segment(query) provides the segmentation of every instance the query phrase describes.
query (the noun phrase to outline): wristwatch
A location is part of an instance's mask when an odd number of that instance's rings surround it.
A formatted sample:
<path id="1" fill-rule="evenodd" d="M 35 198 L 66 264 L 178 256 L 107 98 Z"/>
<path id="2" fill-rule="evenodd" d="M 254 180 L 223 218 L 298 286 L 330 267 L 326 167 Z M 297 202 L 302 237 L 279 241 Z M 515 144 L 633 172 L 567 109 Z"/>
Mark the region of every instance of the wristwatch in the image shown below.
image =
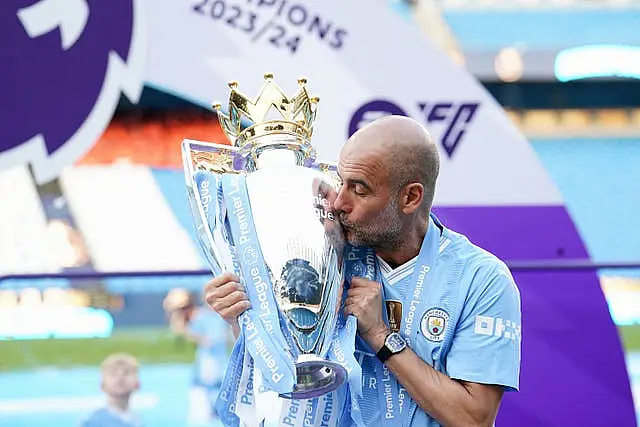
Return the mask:
<path id="1" fill-rule="evenodd" d="M 384 344 L 380 350 L 376 354 L 379 360 L 384 363 L 389 357 L 402 351 L 406 348 L 406 342 L 403 337 L 399 334 L 395 332 L 391 332 L 386 336 Z"/>

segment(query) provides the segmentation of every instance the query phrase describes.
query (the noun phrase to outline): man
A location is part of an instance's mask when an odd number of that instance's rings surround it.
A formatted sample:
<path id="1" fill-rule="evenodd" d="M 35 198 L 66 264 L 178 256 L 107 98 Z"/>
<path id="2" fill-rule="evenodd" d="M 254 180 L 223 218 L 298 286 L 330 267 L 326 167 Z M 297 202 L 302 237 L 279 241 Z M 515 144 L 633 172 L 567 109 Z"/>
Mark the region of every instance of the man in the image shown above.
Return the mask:
<path id="1" fill-rule="evenodd" d="M 107 398 L 105 407 L 93 411 L 86 419 L 81 422 L 81 427 L 141 427 L 142 423 L 136 415 L 130 411 L 130 399 L 132 394 L 139 389 L 138 362 L 133 356 L 125 353 L 117 353 L 109 356 L 102 362 L 102 380 L 101 387 Z"/>
<path id="2" fill-rule="evenodd" d="M 380 275 L 378 282 L 356 277 L 351 278 L 344 310 L 357 318 L 359 339 L 356 354 L 362 366 L 363 382 L 362 415 L 366 424 L 379 425 L 390 422 L 399 426 L 398 401 L 402 406 L 402 417 L 408 417 L 410 425 L 490 426 L 494 423 L 504 391 L 516 391 L 519 385 L 520 345 L 520 298 L 518 290 L 506 266 L 493 255 L 469 242 L 465 237 L 443 226 L 431 213 L 439 167 L 438 149 L 427 132 L 418 122 L 406 117 L 388 116 L 363 127 L 348 140 L 340 153 L 338 170 L 343 185 L 333 199 L 333 208 L 344 229 L 345 236 L 351 245 L 370 248 L 375 251 Z M 209 305 L 238 330 L 236 317 L 250 306 L 236 276 L 227 273 L 211 280 L 205 287 L 205 298 Z M 388 325 L 388 318 L 393 318 L 395 323 L 393 332 Z M 393 313 L 387 313 L 384 307 L 393 308 Z"/>
<path id="3" fill-rule="evenodd" d="M 163 307 L 169 318 L 171 329 L 175 334 L 197 345 L 193 369 L 192 385 L 190 393 L 188 416 L 186 425 L 193 427 L 200 426 L 209 426 L 217 422 L 217 415 L 215 411 L 215 404 L 220 388 L 224 373 L 224 368 L 228 361 L 228 330 L 223 320 L 218 315 L 207 308 L 197 305 L 194 298 L 187 290 L 180 288 L 175 288 L 168 293 L 163 302 Z"/>

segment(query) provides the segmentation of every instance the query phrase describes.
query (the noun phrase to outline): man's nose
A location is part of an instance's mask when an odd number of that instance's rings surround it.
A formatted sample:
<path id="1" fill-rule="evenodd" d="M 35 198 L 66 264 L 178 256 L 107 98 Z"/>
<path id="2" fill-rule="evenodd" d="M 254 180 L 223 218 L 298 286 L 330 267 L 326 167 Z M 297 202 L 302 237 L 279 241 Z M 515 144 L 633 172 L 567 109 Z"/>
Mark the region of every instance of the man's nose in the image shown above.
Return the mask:
<path id="1" fill-rule="evenodd" d="M 351 212 L 351 205 L 348 200 L 348 196 L 344 186 L 339 189 L 339 190 L 333 204 L 334 206 L 334 210 L 339 213 L 343 212 L 347 214 Z"/>

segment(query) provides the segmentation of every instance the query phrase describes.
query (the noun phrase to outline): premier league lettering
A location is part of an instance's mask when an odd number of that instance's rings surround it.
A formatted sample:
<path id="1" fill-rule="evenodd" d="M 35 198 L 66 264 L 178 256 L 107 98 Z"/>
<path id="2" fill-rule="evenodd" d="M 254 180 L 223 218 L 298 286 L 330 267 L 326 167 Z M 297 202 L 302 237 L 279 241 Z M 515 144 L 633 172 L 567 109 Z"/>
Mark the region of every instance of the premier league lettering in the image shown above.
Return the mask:
<path id="1" fill-rule="evenodd" d="M 382 381 L 384 397 L 385 405 L 385 414 L 384 416 L 387 420 L 395 418 L 394 411 L 394 401 L 393 396 L 392 389 L 394 385 L 391 379 L 390 373 L 387 367 L 384 365 L 383 370 Z"/>
<path id="2" fill-rule="evenodd" d="M 375 257 L 373 252 L 372 251 L 368 251 L 365 258 L 366 264 L 365 277 L 369 279 L 370 280 L 374 280 L 375 276 Z"/>
<path id="3" fill-rule="evenodd" d="M 325 43 L 329 48 L 337 50 L 342 49 L 348 34 L 346 30 L 328 18 L 309 10 L 306 5 L 285 0 L 199 0 L 192 3 L 191 7 L 194 12 L 224 25 L 228 26 L 249 37 L 253 43 L 263 42 L 275 47 L 286 49 L 292 54 L 296 53 L 306 37 L 313 37 Z"/>
<path id="4" fill-rule="evenodd" d="M 204 213 L 207 214 L 209 210 L 209 205 L 212 200 L 212 198 L 210 194 L 209 185 L 209 181 L 207 180 L 203 180 L 199 185 L 200 194 Z"/>
<path id="5" fill-rule="evenodd" d="M 249 270 L 253 285 L 257 292 L 258 296 L 260 310 L 259 315 L 262 320 L 266 330 L 270 333 L 274 326 L 269 322 L 272 315 L 267 298 L 268 286 L 264 281 L 257 267 L 251 267 Z M 233 199 L 234 214 L 238 219 L 240 233 L 238 241 L 240 247 L 249 244 L 249 232 L 248 219 L 244 206 L 240 197 L 234 195 L 239 191 L 238 182 L 234 180 L 232 183 L 232 189 L 229 195 Z M 243 250 L 243 256 L 248 265 L 253 266 L 258 262 L 257 254 L 250 245 Z"/>
<path id="6" fill-rule="evenodd" d="M 406 389 L 400 386 L 399 388 L 398 399 L 398 405 L 399 411 L 402 415 L 404 407 L 404 403 L 406 396 Z"/>
<path id="7" fill-rule="evenodd" d="M 292 400 L 289 406 L 287 413 L 283 418 L 281 424 L 284 425 L 294 426 L 300 411 L 300 401 L 296 400 Z"/>
<path id="8" fill-rule="evenodd" d="M 322 403 L 323 409 L 321 416 L 321 420 L 320 427 L 329 427 L 329 424 L 332 419 L 333 411 L 333 405 L 334 393 L 328 393 L 320 398 Z"/>
<path id="9" fill-rule="evenodd" d="M 247 333 L 246 340 L 253 343 L 257 351 L 257 355 L 261 358 L 265 365 L 269 370 L 271 374 L 271 378 L 274 383 L 278 383 L 283 377 L 283 373 L 279 373 L 280 369 L 263 340 L 259 335 L 255 325 L 247 315 L 244 319 L 245 329 Z"/>
<path id="10" fill-rule="evenodd" d="M 374 100 L 366 103 L 356 110 L 351 119 L 349 127 L 349 136 L 354 133 L 365 124 L 382 116 L 389 115 L 420 116 L 433 134 L 439 137 L 440 144 L 447 156 L 451 158 L 463 139 L 468 130 L 472 126 L 481 104 L 475 101 L 454 102 L 450 101 L 431 102 L 427 101 L 417 101 L 412 110 L 408 110 L 389 100 Z"/>
<path id="11" fill-rule="evenodd" d="M 318 219 L 328 219 L 332 221 L 335 220 L 334 215 L 331 211 L 329 203 L 326 198 L 324 198 L 319 195 L 313 196 L 313 201 L 315 213 Z"/>
<path id="12" fill-rule="evenodd" d="M 408 342 L 412 342 L 413 338 L 411 333 L 413 324 L 418 306 L 422 302 L 421 298 L 422 292 L 424 288 L 424 282 L 426 274 L 429 272 L 430 267 L 426 265 L 421 265 L 416 285 L 414 289 L 412 298 L 406 318 L 404 324 L 404 335 Z"/>
<path id="13" fill-rule="evenodd" d="M 253 380 L 254 376 L 254 369 L 248 369 L 248 377 L 245 390 L 241 395 L 240 398 L 241 403 L 246 404 L 244 405 L 249 405 L 253 404 L 254 400 Z M 250 362 L 250 367 L 253 367 L 253 361 Z"/>
<path id="14" fill-rule="evenodd" d="M 307 400 L 304 418 L 303 426 L 308 427 L 315 427 L 315 414 L 317 403 L 317 399 L 310 399 L 312 400 Z"/>
<path id="15" fill-rule="evenodd" d="M 351 370 L 353 368 L 349 366 L 345 366 L 346 359 L 345 358 L 344 352 L 341 346 L 339 345 L 335 345 L 335 343 L 333 349 L 336 359 L 336 361 L 342 365 L 346 367 L 348 374 Z"/>

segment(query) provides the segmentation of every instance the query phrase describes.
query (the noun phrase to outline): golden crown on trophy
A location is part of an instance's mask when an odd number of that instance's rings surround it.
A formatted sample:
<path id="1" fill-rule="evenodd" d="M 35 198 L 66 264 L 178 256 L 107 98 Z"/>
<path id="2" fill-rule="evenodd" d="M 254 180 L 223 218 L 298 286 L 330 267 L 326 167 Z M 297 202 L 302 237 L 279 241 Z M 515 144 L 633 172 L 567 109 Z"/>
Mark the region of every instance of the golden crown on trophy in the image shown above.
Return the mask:
<path id="1" fill-rule="evenodd" d="M 310 96 L 306 88 L 307 79 L 303 78 L 298 79 L 299 89 L 293 97 L 287 97 L 283 90 L 274 82 L 272 73 L 264 73 L 265 81 L 255 102 L 251 100 L 237 90 L 238 84 L 235 80 L 228 84 L 231 90 L 228 105 L 228 115 L 223 112 L 221 103 L 214 103 L 213 108 L 217 114 L 221 127 L 229 140 L 236 148 L 241 148 L 264 136 L 271 135 L 289 135 L 295 137 L 299 144 L 311 150 L 310 142 L 319 98 Z M 264 120 L 273 107 L 279 113 L 283 119 L 269 120 Z M 242 124 L 243 118 L 250 120 L 253 124 L 242 131 Z"/>

